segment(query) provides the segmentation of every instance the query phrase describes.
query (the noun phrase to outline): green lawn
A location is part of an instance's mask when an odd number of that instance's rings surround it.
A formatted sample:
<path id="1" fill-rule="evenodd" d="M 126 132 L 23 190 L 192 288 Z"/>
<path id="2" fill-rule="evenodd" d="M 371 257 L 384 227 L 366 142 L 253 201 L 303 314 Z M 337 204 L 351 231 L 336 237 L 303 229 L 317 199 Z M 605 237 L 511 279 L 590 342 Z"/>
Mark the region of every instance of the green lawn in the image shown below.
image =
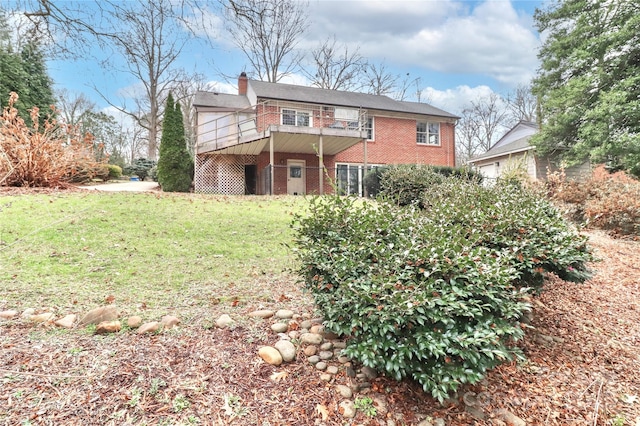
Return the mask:
<path id="1" fill-rule="evenodd" d="M 269 303 L 283 284 L 295 292 L 295 278 L 286 272 L 295 266 L 290 246 L 292 233 L 290 226 L 292 215 L 306 204 L 302 198 L 282 197 L 277 198 L 158 194 L 154 193 L 60 193 L 52 195 L 35 194 L 0 197 L 0 308 L 51 307 L 55 309 L 78 311 L 103 304 L 106 298 L 113 294 L 116 304 L 126 312 L 133 312 L 143 307 L 152 313 L 229 304 Z"/>

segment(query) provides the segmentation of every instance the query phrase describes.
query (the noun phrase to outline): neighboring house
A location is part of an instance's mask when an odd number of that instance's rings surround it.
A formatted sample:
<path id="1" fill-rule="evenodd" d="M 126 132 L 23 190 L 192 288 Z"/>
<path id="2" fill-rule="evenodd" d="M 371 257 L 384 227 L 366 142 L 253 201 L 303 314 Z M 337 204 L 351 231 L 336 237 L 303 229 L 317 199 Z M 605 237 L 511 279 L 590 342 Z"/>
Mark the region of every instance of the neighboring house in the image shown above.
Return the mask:
<path id="1" fill-rule="evenodd" d="M 538 132 L 538 125 L 532 122 L 520 121 L 501 138 L 485 153 L 467 161 L 486 178 L 493 179 L 498 178 L 505 171 L 518 167 L 524 167 L 528 175 L 535 180 L 546 180 L 548 174 L 559 170 L 555 156 L 540 156 L 535 153 L 535 147 L 529 143 L 532 136 Z M 588 162 L 581 165 L 565 168 L 566 178 L 576 178 L 590 172 L 590 166 Z"/>
<path id="2" fill-rule="evenodd" d="M 362 180 L 365 172 L 376 166 L 388 164 L 417 164 L 455 166 L 455 124 L 458 117 L 425 103 L 403 102 L 382 96 L 252 80 L 242 73 L 238 81 L 238 95 L 204 92 L 197 92 L 194 103 L 197 120 L 197 131 L 195 169 L 195 191 L 205 193 L 240 194 L 320 194 L 333 192 L 334 183 L 342 193 L 363 195 Z"/>

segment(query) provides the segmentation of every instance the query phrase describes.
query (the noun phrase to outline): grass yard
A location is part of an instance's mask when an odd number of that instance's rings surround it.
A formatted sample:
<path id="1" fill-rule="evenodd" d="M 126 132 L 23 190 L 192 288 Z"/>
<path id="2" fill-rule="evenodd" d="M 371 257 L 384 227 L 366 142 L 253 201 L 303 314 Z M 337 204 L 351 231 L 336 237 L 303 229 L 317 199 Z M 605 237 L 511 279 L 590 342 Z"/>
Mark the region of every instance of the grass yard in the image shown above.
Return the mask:
<path id="1" fill-rule="evenodd" d="M 303 199 L 289 198 L 224 197 L 151 193 L 106 193 L 63 192 L 50 194 L 27 194 L 0 197 L 0 297 L 8 306 L 82 310 L 104 304 L 111 296 L 123 313 L 132 313 L 144 305 L 150 315 L 179 309 L 183 316 L 195 315 L 198 308 L 227 303 L 270 302 L 273 285 L 255 286 L 256 280 L 290 280 L 287 270 L 294 266 L 290 247 L 292 214 L 304 205 Z"/>
<path id="2" fill-rule="evenodd" d="M 151 193 L 119 193 L 25 190 L 0 192 L 0 310 L 51 310 L 57 318 L 112 303 L 118 307 L 122 321 L 129 315 L 141 315 L 144 321 L 156 321 L 166 314 L 175 314 L 183 320 L 178 328 L 142 335 L 126 327 L 117 333 L 99 335 L 90 327 L 65 329 L 20 318 L 0 320 L 0 425 L 297 425 L 302 426 L 387 425 L 420 426 L 440 420 L 447 426 L 507 424 L 494 417 L 504 409 L 528 425 L 581 426 L 640 425 L 640 326 L 640 241 L 615 240 L 600 232 L 587 233 L 598 259 L 595 277 L 583 284 L 567 283 L 551 275 L 543 292 L 533 299 L 532 326 L 519 344 L 528 360 L 504 364 L 489 372 L 485 379 L 440 404 L 410 380 L 399 382 L 380 375 L 354 391 L 355 418 L 346 418 L 339 386 L 352 387 L 359 379 L 350 377 L 345 363 L 327 380 L 299 344 L 294 361 L 274 367 L 258 358 L 258 348 L 281 340 L 271 327 L 275 320 L 248 319 L 247 313 L 258 308 L 291 309 L 303 319 L 314 315 L 311 297 L 301 291 L 290 269 L 295 268 L 290 229 L 292 214 L 305 208 L 305 199 L 288 197 L 229 197 Z M 230 328 L 216 328 L 214 322 L 224 312 L 238 321 Z M 474 412 L 464 401 L 470 395 L 478 401 Z M 289 323 L 293 333 L 302 322 Z"/>

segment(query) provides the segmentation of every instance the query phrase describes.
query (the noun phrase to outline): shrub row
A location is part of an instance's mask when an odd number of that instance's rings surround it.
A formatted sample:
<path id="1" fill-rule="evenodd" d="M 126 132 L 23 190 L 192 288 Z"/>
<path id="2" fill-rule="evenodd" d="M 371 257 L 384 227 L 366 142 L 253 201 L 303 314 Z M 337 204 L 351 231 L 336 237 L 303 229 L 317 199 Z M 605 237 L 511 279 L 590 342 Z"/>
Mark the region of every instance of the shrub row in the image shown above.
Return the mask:
<path id="1" fill-rule="evenodd" d="M 405 205 L 418 200 L 423 192 L 428 189 L 435 183 L 441 182 L 443 177 L 456 177 L 469 180 L 481 181 L 483 176 L 472 170 L 462 167 L 409 165 L 396 165 L 375 168 L 365 176 L 364 183 L 368 195 L 374 198 L 380 195 L 395 198 L 399 205 Z"/>
<path id="2" fill-rule="evenodd" d="M 417 380 L 425 390 L 441 401 L 462 384 L 479 382 L 487 370 L 504 361 L 522 355 L 513 343 L 524 335 L 518 320 L 529 307 L 525 297 L 532 287 L 540 288 L 544 271 L 554 272 L 566 279 L 581 281 L 589 276 L 584 263 L 592 259 L 583 239 L 571 229 L 553 207 L 531 193 L 512 185 L 487 188 L 475 182 L 453 178 L 429 177 L 434 180 L 429 191 L 421 195 L 422 211 L 414 207 L 399 208 L 396 203 L 368 201 L 336 196 L 311 199 L 308 215 L 295 217 L 296 254 L 302 262 L 300 272 L 306 289 L 310 291 L 330 330 L 348 336 L 346 353 L 352 358 L 398 379 L 407 377 Z"/>

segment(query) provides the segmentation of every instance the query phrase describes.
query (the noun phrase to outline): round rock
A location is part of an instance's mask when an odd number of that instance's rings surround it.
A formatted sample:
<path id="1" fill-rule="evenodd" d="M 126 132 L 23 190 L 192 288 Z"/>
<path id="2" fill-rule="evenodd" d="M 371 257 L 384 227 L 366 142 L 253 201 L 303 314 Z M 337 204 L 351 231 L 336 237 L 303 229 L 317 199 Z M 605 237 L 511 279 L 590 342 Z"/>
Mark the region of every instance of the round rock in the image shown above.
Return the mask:
<path id="1" fill-rule="evenodd" d="M 282 356 L 276 348 L 268 346 L 263 346 L 258 350 L 258 354 L 265 362 L 269 364 L 278 366 L 278 365 L 282 364 L 283 360 Z"/>
<path id="2" fill-rule="evenodd" d="M 275 332 L 276 333 L 285 333 L 288 329 L 288 324 L 279 322 L 272 325 L 271 326 L 271 330 Z"/>
<path id="3" fill-rule="evenodd" d="M 294 345 L 290 341 L 284 340 L 280 340 L 274 345 L 281 355 L 284 362 L 289 362 L 294 360 L 296 356 L 296 349 Z"/>
<path id="4" fill-rule="evenodd" d="M 321 361 L 315 364 L 316 369 L 323 371 L 327 369 L 327 364 L 324 362 Z"/>
<path id="5" fill-rule="evenodd" d="M 236 322 L 227 314 L 222 314 L 216 321 L 216 326 L 219 328 L 227 328 L 233 325 Z"/>
<path id="6" fill-rule="evenodd" d="M 278 310 L 275 314 L 276 318 L 283 319 L 290 319 L 293 317 L 294 313 L 293 311 L 284 309 L 280 309 L 282 310 Z"/>
<path id="7" fill-rule="evenodd" d="M 132 316 L 127 319 L 127 326 L 131 328 L 139 328 L 142 323 L 142 319 L 140 316 L 134 315 L 136 316 Z"/>
<path id="8" fill-rule="evenodd" d="M 18 311 L 16 310 L 7 310 L 0 312 L 0 318 L 3 319 L 12 319 L 18 316 Z"/>
<path id="9" fill-rule="evenodd" d="M 331 351 L 333 348 L 333 343 L 329 342 L 325 342 L 320 346 L 320 350 L 325 351 Z"/>
<path id="10" fill-rule="evenodd" d="M 48 312 L 36 315 L 31 315 L 29 318 L 30 321 L 38 323 L 43 323 L 53 321 L 54 317 L 54 315 L 55 314 Z"/>
<path id="11" fill-rule="evenodd" d="M 180 319 L 178 317 L 171 315 L 165 315 L 161 320 L 161 324 L 163 325 L 164 329 L 170 329 L 175 327 L 176 326 L 180 323 Z"/>
<path id="12" fill-rule="evenodd" d="M 354 418 L 356 414 L 356 410 L 354 404 L 351 400 L 343 400 L 339 405 L 339 411 L 342 415 L 343 417 L 348 418 Z"/>
<path id="13" fill-rule="evenodd" d="M 318 354 L 321 359 L 326 360 L 333 358 L 333 352 L 329 351 L 322 351 Z"/>
<path id="14" fill-rule="evenodd" d="M 304 351 L 305 355 L 309 357 L 317 354 L 318 349 L 317 346 L 313 345 L 310 345 L 306 347 L 305 346 Z"/>
<path id="15" fill-rule="evenodd" d="M 137 333 L 139 334 L 152 333 L 158 331 L 160 327 L 160 323 L 156 321 L 152 321 L 154 322 L 149 322 L 142 325 L 138 328 Z"/>
<path id="16" fill-rule="evenodd" d="M 318 356 L 314 355 L 308 358 L 308 362 L 313 365 L 318 364 L 316 363 L 320 362 L 320 358 Z"/>
<path id="17" fill-rule="evenodd" d="M 338 394 L 344 398 L 351 398 L 353 395 L 352 389 L 347 386 L 343 385 L 336 385 L 336 390 Z"/>
<path id="18" fill-rule="evenodd" d="M 365 366 L 363 367 L 362 367 L 361 371 L 365 376 L 366 378 L 371 379 L 375 379 L 378 375 L 377 371 L 371 367 Z"/>
<path id="19" fill-rule="evenodd" d="M 313 333 L 305 333 L 300 336 L 300 339 L 303 344 L 307 344 L 318 345 L 322 343 L 323 339 L 321 335 Z"/>
<path id="20" fill-rule="evenodd" d="M 326 372 L 330 374 L 335 375 L 337 374 L 339 370 L 337 366 L 335 366 L 331 365 L 327 367 Z"/>
<path id="21" fill-rule="evenodd" d="M 54 325 L 64 328 L 72 328 L 74 324 L 76 319 L 76 315 L 74 314 L 69 314 L 64 317 L 55 321 Z"/>
<path id="22" fill-rule="evenodd" d="M 95 330 L 95 334 L 102 334 L 113 333 L 117 332 L 121 330 L 121 324 L 119 320 L 112 321 L 105 321 L 101 322 L 97 325 Z"/>
<path id="23" fill-rule="evenodd" d="M 272 317 L 274 315 L 274 311 L 270 310 L 257 310 L 248 314 L 250 317 L 255 318 L 260 318 L 264 319 Z"/>

